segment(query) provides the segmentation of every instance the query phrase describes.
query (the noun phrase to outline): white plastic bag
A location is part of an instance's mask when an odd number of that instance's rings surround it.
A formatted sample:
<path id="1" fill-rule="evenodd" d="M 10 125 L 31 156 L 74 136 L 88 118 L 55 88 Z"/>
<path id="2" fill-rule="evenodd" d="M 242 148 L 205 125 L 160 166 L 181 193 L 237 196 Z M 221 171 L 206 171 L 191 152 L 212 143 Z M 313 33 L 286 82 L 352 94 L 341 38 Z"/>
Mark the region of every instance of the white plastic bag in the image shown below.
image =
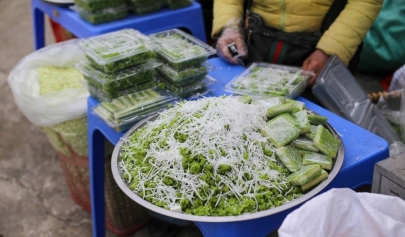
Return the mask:
<path id="1" fill-rule="evenodd" d="M 318 196 L 305 203 L 305 204 L 288 215 L 282 224 L 278 231 L 279 237 L 380 237 L 396 237 L 405 236 L 405 201 L 397 197 L 371 193 L 357 193 L 350 189 L 333 189 Z"/>
<path id="2" fill-rule="evenodd" d="M 8 82 L 14 96 L 15 101 L 18 107 L 27 118 L 34 124 L 38 126 L 49 127 L 60 123 L 69 120 L 85 116 L 87 111 L 87 98 L 89 94 L 86 88 L 69 89 L 58 91 L 43 95 L 39 95 L 39 85 L 38 80 L 33 70 L 43 66 L 53 66 L 64 67 L 71 66 L 84 58 L 84 54 L 76 45 L 77 39 L 67 41 L 51 45 L 30 54 L 22 59 L 12 70 L 8 78 Z"/>

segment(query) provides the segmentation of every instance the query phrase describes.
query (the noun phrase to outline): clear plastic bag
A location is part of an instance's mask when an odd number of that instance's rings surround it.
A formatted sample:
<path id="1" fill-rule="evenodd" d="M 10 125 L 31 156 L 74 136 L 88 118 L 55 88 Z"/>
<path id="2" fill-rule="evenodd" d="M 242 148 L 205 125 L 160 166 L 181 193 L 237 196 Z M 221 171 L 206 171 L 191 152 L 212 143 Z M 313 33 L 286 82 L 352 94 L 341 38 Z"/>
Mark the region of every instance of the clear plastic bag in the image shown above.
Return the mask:
<path id="1" fill-rule="evenodd" d="M 72 66 L 85 58 L 84 54 L 76 45 L 78 38 L 63 42 L 51 45 L 30 54 L 23 58 L 12 70 L 8 78 L 8 82 L 13 94 L 16 103 L 21 112 L 28 118 L 28 120 L 37 126 L 46 127 L 50 127 L 66 121 L 82 117 L 86 115 L 87 109 L 87 98 L 89 94 L 86 88 L 78 88 L 61 90 L 46 94 L 40 96 L 40 91 L 39 82 L 35 70 L 40 67 L 47 66 L 67 67 Z"/>
<path id="2" fill-rule="evenodd" d="M 397 90 L 386 93 L 385 92 L 381 95 L 377 104 L 378 109 L 380 110 L 382 114 L 387 120 L 398 134 L 403 141 L 396 141 L 390 145 L 390 156 L 398 154 L 405 151 L 405 119 L 405 89 L 400 89 L 402 90 Z"/>

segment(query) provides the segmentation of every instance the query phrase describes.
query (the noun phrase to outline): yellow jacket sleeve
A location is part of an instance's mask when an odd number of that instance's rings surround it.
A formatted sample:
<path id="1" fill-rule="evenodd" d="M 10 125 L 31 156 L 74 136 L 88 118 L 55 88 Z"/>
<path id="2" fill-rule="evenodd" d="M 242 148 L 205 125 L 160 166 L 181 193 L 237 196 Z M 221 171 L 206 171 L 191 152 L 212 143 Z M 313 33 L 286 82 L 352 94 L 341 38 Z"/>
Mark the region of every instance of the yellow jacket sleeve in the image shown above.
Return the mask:
<path id="1" fill-rule="evenodd" d="M 345 8 L 327 31 L 323 35 L 317 45 L 317 48 L 322 50 L 327 54 L 337 54 L 343 62 L 347 65 L 350 60 L 371 26 L 378 14 L 381 8 L 383 0 L 349 0 Z"/>
<path id="2" fill-rule="evenodd" d="M 224 27 L 229 21 L 237 19 L 242 19 L 243 15 L 243 8 L 244 0 L 214 0 L 214 9 L 213 24 L 212 37 L 214 38 L 218 38 Z"/>

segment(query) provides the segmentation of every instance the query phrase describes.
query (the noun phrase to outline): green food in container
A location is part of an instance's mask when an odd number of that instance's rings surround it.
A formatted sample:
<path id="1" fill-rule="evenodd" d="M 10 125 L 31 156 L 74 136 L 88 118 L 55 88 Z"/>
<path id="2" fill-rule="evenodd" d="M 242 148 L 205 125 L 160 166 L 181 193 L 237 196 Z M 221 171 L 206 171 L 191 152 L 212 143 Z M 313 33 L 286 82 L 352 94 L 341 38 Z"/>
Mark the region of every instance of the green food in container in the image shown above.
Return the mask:
<path id="1" fill-rule="evenodd" d="M 78 45 L 85 53 L 87 58 L 92 66 L 106 73 L 111 73 L 123 70 L 130 67 L 144 63 L 148 60 L 156 57 L 154 50 L 154 42 L 147 36 L 136 30 L 130 29 L 124 29 L 119 31 L 109 33 L 80 40 Z"/>
<path id="2" fill-rule="evenodd" d="M 203 95 L 206 91 L 207 93 L 207 86 L 211 85 L 211 84 L 216 82 L 214 79 L 210 78 L 205 78 L 204 80 L 183 86 L 177 86 L 166 80 L 162 78 L 158 78 L 157 80 L 159 84 L 159 88 L 160 87 L 164 89 L 167 89 L 182 98 L 197 97 Z"/>
<path id="3" fill-rule="evenodd" d="M 121 6 L 110 8 L 103 9 L 95 11 L 94 12 L 88 11 L 77 6 L 71 8 L 78 12 L 81 18 L 92 24 L 98 24 L 105 23 L 113 21 L 124 18 L 128 15 L 128 10 L 126 6 L 127 5 L 121 5 Z"/>
<path id="4" fill-rule="evenodd" d="M 156 48 L 157 55 L 159 59 L 163 62 L 168 64 L 176 70 L 182 70 L 186 69 L 190 67 L 199 66 L 211 55 L 216 53 L 216 50 L 207 44 L 192 36 L 180 30 L 176 29 L 169 30 L 155 33 L 150 35 L 158 44 Z"/>
<path id="5" fill-rule="evenodd" d="M 186 7 L 192 5 L 192 0 L 166 0 L 170 9 L 176 9 Z"/>
<path id="6" fill-rule="evenodd" d="M 162 65 L 158 67 L 157 66 L 157 71 L 161 77 L 170 82 L 174 85 L 177 86 L 183 86 L 189 84 L 190 84 L 203 80 L 207 74 L 209 70 L 207 67 L 209 67 L 207 64 L 205 65 L 201 65 L 196 67 L 192 67 L 179 71 L 177 71 L 168 65 Z"/>
<path id="7" fill-rule="evenodd" d="M 76 6 L 80 7 L 81 8 L 90 12 L 94 12 L 98 10 L 115 7 L 121 6 L 121 5 L 125 4 L 125 0 L 75 0 L 74 2 Z"/>
<path id="8" fill-rule="evenodd" d="M 88 84 L 98 89 L 102 93 L 106 95 L 106 98 L 112 99 L 121 95 L 125 95 L 125 93 L 120 93 L 123 91 L 132 89 L 133 92 L 141 90 L 142 89 L 135 89 L 139 87 L 146 89 L 149 87 L 144 87 L 144 84 L 150 82 L 155 81 L 154 77 L 155 73 L 155 68 L 162 64 L 153 59 L 149 59 L 146 63 L 132 67 L 116 73 L 105 73 L 98 70 L 92 67 L 92 65 L 85 61 L 83 61 L 76 65 L 75 66 L 78 70 L 82 72 Z"/>
<path id="9" fill-rule="evenodd" d="M 138 15 L 142 15 L 154 12 L 160 11 L 165 4 L 165 0 L 152 0 L 154 1 L 148 0 L 129 0 L 130 5 L 132 6 L 132 10 Z"/>
<path id="10" fill-rule="evenodd" d="M 313 75 L 313 72 L 303 70 L 297 67 L 291 67 L 260 62 L 262 63 L 253 63 L 243 72 L 227 84 L 225 88 L 226 91 L 236 94 L 248 94 L 257 97 L 267 97 L 284 96 L 290 98 L 294 98 L 300 95 L 305 89 L 307 77 L 308 78 Z"/>

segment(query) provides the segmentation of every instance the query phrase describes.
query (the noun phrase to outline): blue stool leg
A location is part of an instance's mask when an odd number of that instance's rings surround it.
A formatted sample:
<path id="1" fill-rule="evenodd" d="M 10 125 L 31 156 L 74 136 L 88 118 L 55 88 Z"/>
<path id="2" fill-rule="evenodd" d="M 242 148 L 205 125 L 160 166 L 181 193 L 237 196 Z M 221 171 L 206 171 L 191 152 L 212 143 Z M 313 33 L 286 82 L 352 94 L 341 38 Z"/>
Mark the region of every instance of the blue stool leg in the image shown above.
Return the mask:
<path id="1" fill-rule="evenodd" d="M 93 139 L 89 139 L 89 158 L 90 176 L 91 198 L 92 223 L 93 231 L 93 237 L 105 237 L 105 228 L 104 189 L 104 137 L 101 132 L 89 126 L 88 136 Z"/>
<path id="2" fill-rule="evenodd" d="M 34 49 L 37 50 L 45 46 L 45 35 L 44 37 L 45 32 L 44 17 L 44 13 L 37 8 L 35 6 L 35 0 L 32 0 L 32 11 L 33 23 L 34 43 Z"/>

